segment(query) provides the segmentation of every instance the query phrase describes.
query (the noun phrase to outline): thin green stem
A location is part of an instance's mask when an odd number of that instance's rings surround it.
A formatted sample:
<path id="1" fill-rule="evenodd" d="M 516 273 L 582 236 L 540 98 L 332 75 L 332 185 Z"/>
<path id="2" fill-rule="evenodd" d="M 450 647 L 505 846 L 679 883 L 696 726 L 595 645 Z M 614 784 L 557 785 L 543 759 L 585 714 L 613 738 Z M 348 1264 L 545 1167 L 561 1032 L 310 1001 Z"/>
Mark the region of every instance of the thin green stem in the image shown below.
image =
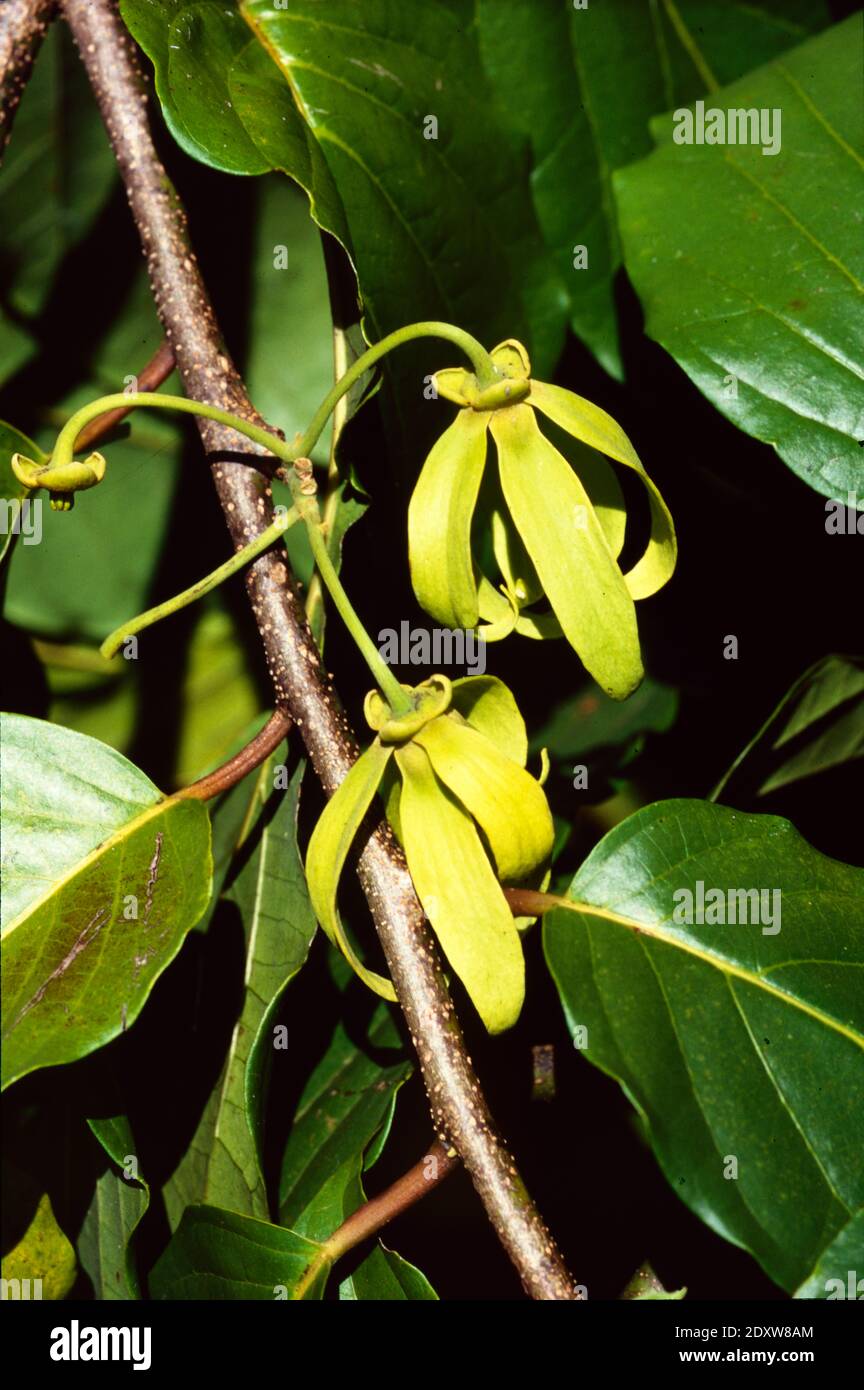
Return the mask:
<path id="1" fill-rule="evenodd" d="M 112 394 L 88 403 L 72 415 L 60 431 L 52 455 L 52 463 L 57 465 L 72 462 L 75 443 L 82 430 L 94 419 L 112 409 L 146 407 L 175 410 L 213 420 L 230 427 L 262 446 L 287 463 L 293 462 L 298 453 L 272 433 L 221 409 L 184 397 L 158 393 L 140 392 Z"/>
<path id="2" fill-rule="evenodd" d="M 292 508 L 275 521 L 253 541 L 208 575 L 179 594 L 128 621 L 111 633 L 101 645 L 100 652 L 107 659 L 113 657 L 128 637 L 132 636 L 199 599 L 244 567 L 276 541 L 300 519 L 296 508 Z"/>
<path id="3" fill-rule="evenodd" d="M 365 351 L 333 386 L 317 411 L 306 431 L 292 447 L 293 457 L 308 457 L 324 429 L 331 413 L 340 399 L 370 367 L 393 349 L 410 341 L 426 337 L 442 338 L 460 348 L 470 360 L 481 388 L 492 384 L 499 379 L 491 356 L 473 336 L 458 327 L 439 321 L 423 321 L 395 330 Z"/>
<path id="4" fill-rule="evenodd" d="M 306 525 L 310 544 L 318 571 L 341 617 L 395 716 L 407 714 L 413 707 L 409 696 L 392 673 L 363 625 L 340 580 L 329 553 L 321 524 L 317 501 L 314 497 L 298 495 L 295 491 L 295 498 L 298 509 Z"/>

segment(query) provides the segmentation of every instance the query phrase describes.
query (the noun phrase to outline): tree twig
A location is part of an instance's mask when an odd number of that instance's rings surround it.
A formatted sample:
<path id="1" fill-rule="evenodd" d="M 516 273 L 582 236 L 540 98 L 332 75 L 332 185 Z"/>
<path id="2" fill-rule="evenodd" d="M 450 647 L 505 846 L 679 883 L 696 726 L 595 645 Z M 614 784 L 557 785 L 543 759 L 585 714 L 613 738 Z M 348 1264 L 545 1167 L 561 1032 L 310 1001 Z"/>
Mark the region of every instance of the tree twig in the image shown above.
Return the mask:
<path id="1" fill-rule="evenodd" d="M 380 824 L 359 855 L 358 872 L 418 1055 L 438 1136 L 458 1151 L 529 1296 L 541 1300 L 573 1300 L 580 1296 L 497 1131 L 475 1075 L 446 989 L 437 948 L 426 924 L 402 854 L 387 824 Z M 188 395 L 260 423 L 224 344 L 187 235 L 186 217 L 156 155 L 147 125 L 144 94 L 135 49 L 109 0 L 64 0 L 64 8 L 104 118 L 143 245 L 156 304 Z M 278 706 L 287 707 L 306 744 L 313 767 L 328 795 L 335 791 L 359 753 L 357 743 L 311 637 L 300 594 L 283 551 L 267 551 L 247 571 L 247 589 L 264 647 Z M 273 520 L 268 476 L 273 462 L 230 429 L 203 419 L 198 425 L 235 548 L 244 546 Z"/>
<path id="2" fill-rule="evenodd" d="M 267 758 L 287 735 L 291 727 L 291 719 L 285 710 L 277 709 L 256 736 L 240 751 L 220 767 L 193 782 L 175 794 L 176 798 L 196 799 L 206 801 L 233 787 Z"/>
<path id="3" fill-rule="evenodd" d="M 48 27 L 56 14 L 57 0 L 6 0 L 0 11 L 0 155 L 10 139 L 13 121 L 37 54 Z"/>
<path id="4" fill-rule="evenodd" d="M 165 381 L 174 369 L 175 364 L 173 350 L 167 341 L 163 341 L 151 359 L 137 376 L 135 390 L 142 392 L 154 392 Z M 93 420 L 82 430 L 75 443 L 76 452 L 85 452 L 90 450 L 98 443 L 109 435 L 134 407 L 130 406 L 114 408 Z"/>

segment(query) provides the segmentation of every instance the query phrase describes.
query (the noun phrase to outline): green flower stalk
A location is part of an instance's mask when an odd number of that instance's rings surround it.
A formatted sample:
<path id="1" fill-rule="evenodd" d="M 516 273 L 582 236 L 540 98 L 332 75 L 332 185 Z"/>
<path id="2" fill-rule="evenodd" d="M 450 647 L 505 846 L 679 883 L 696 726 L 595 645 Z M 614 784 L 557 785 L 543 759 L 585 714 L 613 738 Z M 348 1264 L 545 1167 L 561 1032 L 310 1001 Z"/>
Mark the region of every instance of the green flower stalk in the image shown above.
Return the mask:
<path id="1" fill-rule="evenodd" d="M 324 930 L 369 987 L 386 999 L 395 999 L 392 983 L 363 966 L 346 934 L 336 907 L 338 884 L 351 844 L 377 793 L 385 798 L 388 815 L 402 844 L 417 894 L 453 971 L 461 979 L 490 1034 L 514 1025 L 525 997 L 524 962 L 519 932 L 501 885 L 523 881 L 548 859 L 553 843 L 553 822 L 541 785 L 526 771 L 527 741 L 525 726 L 510 690 L 495 677 L 469 677 L 452 682 L 438 674 L 411 691 L 409 712 L 395 715 L 377 691 L 367 696 L 365 715 L 376 736 L 329 801 L 310 839 L 305 867 L 313 907 Z"/>
<path id="2" fill-rule="evenodd" d="M 431 450 L 414 491 L 408 514 L 409 554 L 413 587 L 423 608 L 447 627 L 478 628 L 489 641 L 514 631 L 533 638 L 564 635 L 601 686 L 613 698 L 624 699 L 640 684 L 643 673 L 634 602 L 658 591 L 674 571 L 677 543 L 670 513 L 624 432 L 605 411 L 567 390 L 531 379 L 528 355 L 519 343 L 509 339 L 491 353 L 500 380 L 485 387 L 466 369 L 444 369 L 434 376 L 438 395 L 461 406 L 459 414 Z M 651 533 L 645 553 L 625 575 L 618 564 L 626 525 L 623 496 L 609 459 L 636 472 L 647 489 L 651 512 Z M 480 497 L 490 433 L 496 445 L 501 498 L 484 513 L 503 583 L 496 589 L 472 556 L 472 528 Z M 574 468 L 541 431 L 537 415 L 545 416 L 579 443 L 579 461 Z M 545 594 L 552 613 L 524 612 Z"/>

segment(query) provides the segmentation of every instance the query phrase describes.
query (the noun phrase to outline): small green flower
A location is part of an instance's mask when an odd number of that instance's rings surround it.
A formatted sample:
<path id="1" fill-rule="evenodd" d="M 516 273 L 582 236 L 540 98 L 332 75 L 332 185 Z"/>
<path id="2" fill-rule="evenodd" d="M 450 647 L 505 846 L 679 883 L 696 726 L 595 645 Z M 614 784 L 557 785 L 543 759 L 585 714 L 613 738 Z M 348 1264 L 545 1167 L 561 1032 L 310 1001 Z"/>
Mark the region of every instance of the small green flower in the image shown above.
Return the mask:
<path id="1" fill-rule="evenodd" d="M 524 880 L 547 859 L 553 844 L 553 825 L 546 798 L 538 782 L 526 771 L 527 745 L 526 728 L 509 689 L 494 677 L 470 677 L 452 682 L 438 674 L 411 692 L 412 713 L 396 720 L 377 691 L 366 697 L 366 717 L 376 736 L 329 801 L 309 841 L 306 870 L 312 904 L 321 925 L 367 985 L 384 998 L 395 999 L 392 983 L 362 966 L 344 930 L 336 906 L 339 879 L 352 842 L 377 792 L 385 798 L 388 815 L 402 844 L 418 896 L 453 971 L 461 979 L 488 1030 L 496 1034 L 516 1022 L 524 999 L 524 963 L 519 932 L 500 884 Z"/>
<path id="2" fill-rule="evenodd" d="M 514 631 L 533 638 L 565 635 L 599 684 L 615 699 L 627 698 L 643 677 L 634 601 L 655 593 L 672 575 L 676 558 L 675 532 L 669 511 L 624 432 L 606 412 L 570 391 L 533 380 L 524 347 L 510 339 L 491 353 L 501 381 L 481 390 L 475 376 L 463 369 L 445 369 L 434 376 L 438 394 L 462 409 L 430 451 L 411 499 L 408 521 L 410 566 L 415 593 L 424 609 L 449 628 L 479 628 L 489 641 Z M 622 492 L 608 458 L 636 472 L 648 490 L 652 530 L 644 555 L 625 575 L 618 566 L 626 523 Z M 472 556 L 472 527 L 484 477 L 489 432 L 497 445 L 499 494 L 479 507 L 503 581 L 497 589 Z M 575 468 L 539 430 L 537 411 L 578 442 Z M 545 594 L 552 611 L 538 614 L 526 610 Z"/>
<path id="3" fill-rule="evenodd" d="M 28 489 L 45 488 L 49 490 L 51 508 L 55 510 L 68 511 L 74 506 L 74 492 L 95 487 L 105 476 L 106 462 L 101 454 L 93 452 L 82 462 L 71 461 L 64 464 L 54 464 L 50 461 L 38 463 L 18 453 L 12 454 L 11 465 L 15 477 Z"/>

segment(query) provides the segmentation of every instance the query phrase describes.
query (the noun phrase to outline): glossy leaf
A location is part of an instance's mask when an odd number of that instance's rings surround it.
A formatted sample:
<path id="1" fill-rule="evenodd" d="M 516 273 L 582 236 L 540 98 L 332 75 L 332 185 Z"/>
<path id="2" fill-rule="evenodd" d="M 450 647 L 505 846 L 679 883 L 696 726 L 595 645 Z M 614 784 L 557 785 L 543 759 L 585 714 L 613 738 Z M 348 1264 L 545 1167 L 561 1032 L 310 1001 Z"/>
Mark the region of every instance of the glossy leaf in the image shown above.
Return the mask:
<path id="1" fill-rule="evenodd" d="M 292 1300 L 298 1297 L 297 1290 L 308 1268 L 321 1254 L 319 1245 L 280 1226 L 210 1206 L 197 1205 L 186 1208 L 178 1229 L 152 1271 L 150 1282 L 151 1297 L 162 1300 Z M 329 1267 L 322 1265 L 313 1281 L 305 1287 L 302 1296 L 309 1301 L 322 1298 Z"/>
<path id="2" fill-rule="evenodd" d="M 117 752 L 84 736 L 21 716 L 2 716 L 4 804 L 3 1003 L 3 1086 L 35 1069 L 77 1059 L 101 1046 L 133 1024 L 158 976 L 179 951 L 185 935 L 207 906 L 211 875 L 210 834 L 206 808 L 196 801 L 167 802 L 143 774 Z"/>
<path id="3" fill-rule="evenodd" d="M 864 756 L 864 660 L 853 657 L 831 656 L 815 664 L 795 683 L 763 726 L 739 756 L 713 793 L 712 798 L 727 801 L 741 795 L 741 789 L 752 786 L 760 797 L 823 771 L 850 763 Z"/>
<path id="4" fill-rule="evenodd" d="M 301 1234 L 323 1243 L 362 1199 L 357 1191 L 365 1153 L 376 1137 L 387 1137 L 397 1093 L 413 1069 L 404 1054 L 398 1032 L 385 1006 L 378 1007 L 362 1044 L 354 1041 L 342 1022 L 338 1023 L 324 1055 L 305 1084 L 293 1118 L 281 1168 L 279 1192 L 280 1222 Z"/>
<path id="5" fill-rule="evenodd" d="M 266 1220 L 269 1212 L 261 1161 L 262 1118 L 268 1063 L 274 1043 L 271 1023 L 286 987 L 304 964 L 316 925 L 309 901 L 296 836 L 296 821 L 303 766 L 298 767 L 286 789 L 272 791 L 251 840 L 252 849 L 227 894 L 241 911 L 246 947 L 243 1002 L 221 1073 L 186 1153 L 162 1192 L 171 1226 L 176 1228 L 186 1206 L 205 1203 Z"/>
<path id="6" fill-rule="evenodd" d="M 661 802 L 636 813 L 608 834 L 584 862 L 569 889 L 578 911 L 557 910 L 545 920 L 545 950 L 570 1026 L 589 1060 L 617 1078 L 645 1121 L 652 1146 L 667 1177 L 684 1201 L 713 1229 L 752 1252 L 774 1280 L 791 1291 L 800 1284 L 864 1200 L 864 1011 L 860 980 L 864 960 L 860 927 L 864 872 L 826 858 L 808 845 L 786 820 L 737 813 L 706 802 Z M 704 895 L 720 890 L 725 923 L 712 924 L 711 897 L 701 925 L 698 919 L 699 884 Z M 740 902 L 726 898 L 730 889 L 768 892 L 742 924 Z M 692 924 L 678 920 L 687 904 L 689 892 Z"/>
<path id="7" fill-rule="evenodd" d="M 149 1205 L 149 1188 L 141 1176 L 132 1177 L 128 1166 L 129 1158 L 136 1157 L 134 1140 L 129 1122 L 124 1115 L 107 1119 L 89 1120 L 90 1127 L 113 1164 L 100 1175 L 77 1242 L 80 1263 L 92 1282 L 96 1299 L 100 1301 L 140 1299 L 141 1287 L 131 1243 L 136 1229 Z"/>
<path id="8" fill-rule="evenodd" d="M 606 369 L 616 376 L 623 375 L 614 297 L 614 278 L 622 259 L 612 182 L 613 171 L 650 151 L 648 124 L 651 115 L 686 103 L 776 55 L 828 21 L 825 6 L 808 0 L 759 0 L 746 6 L 682 0 L 626 4 L 626 18 L 620 4 L 533 4 L 520 0 L 465 0 L 466 23 L 475 21 L 484 67 L 505 118 L 531 143 L 531 193 L 541 229 L 567 295 L 571 325 Z"/>
<path id="9" fill-rule="evenodd" d="M 675 144 L 672 117 L 656 122 L 658 148 L 648 158 L 618 173 L 615 183 L 628 272 L 646 308 L 648 332 L 668 350 L 712 403 L 745 432 L 773 445 L 787 465 L 819 493 L 840 498 L 860 487 L 864 394 L 860 375 L 864 252 L 858 226 L 847 212 L 864 198 L 861 107 L 856 89 L 862 18 L 854 16 L 730 86 L 712 94 L 709 108 L 762 111 L 780 139 L 775 154 L 764 154 L 762 145 Z"/>

